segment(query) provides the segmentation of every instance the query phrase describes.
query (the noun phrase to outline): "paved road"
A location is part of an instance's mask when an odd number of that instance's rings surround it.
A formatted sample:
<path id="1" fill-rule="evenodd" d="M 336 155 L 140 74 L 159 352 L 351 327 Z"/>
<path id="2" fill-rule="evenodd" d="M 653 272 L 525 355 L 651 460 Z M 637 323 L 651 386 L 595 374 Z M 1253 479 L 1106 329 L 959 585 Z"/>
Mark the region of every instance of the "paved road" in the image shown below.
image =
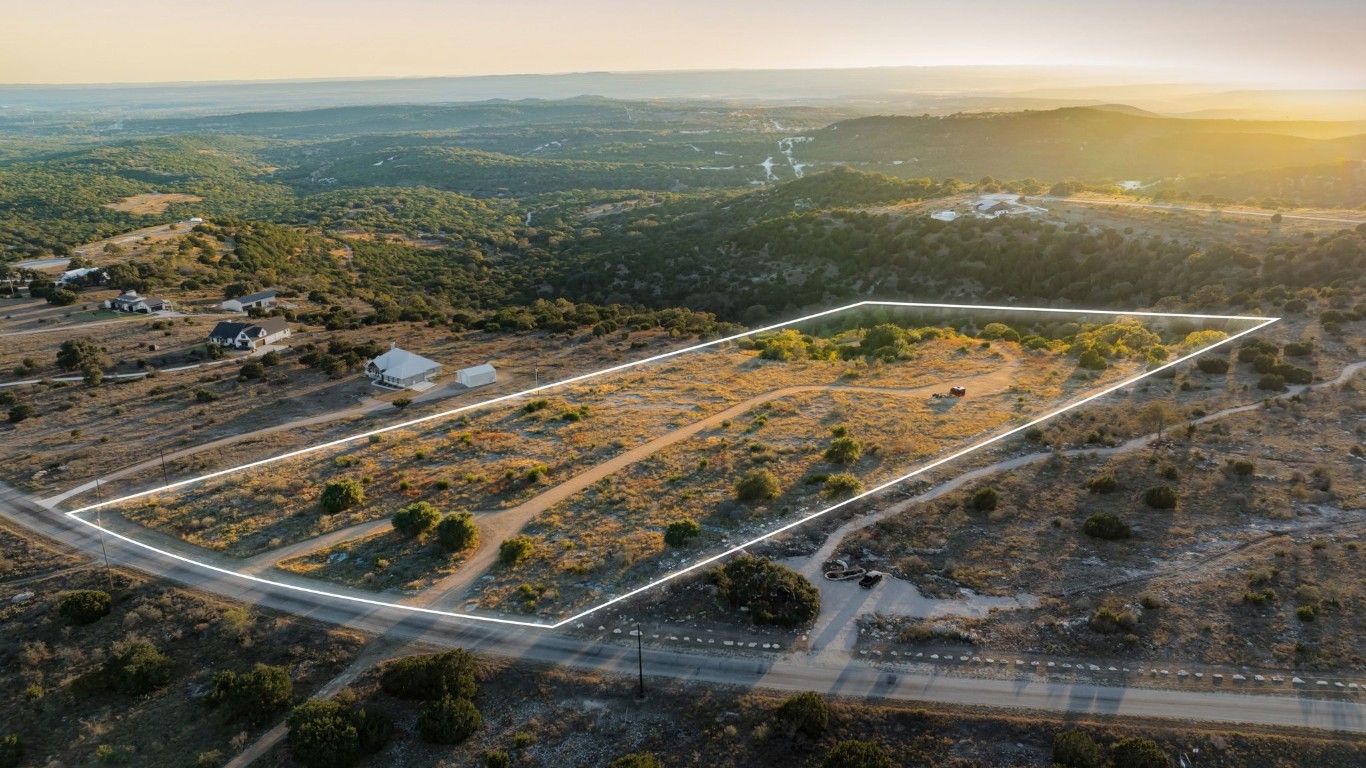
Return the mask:
<path id="1" fill-rule="evenodd" d="M 724 656 L 667 648 L 646 648 L 643 660 L 648 676 L 726 685 L 749 685 L 785 691 L 809 690 L 847 696 L 1137 717 L 1156 717 L 1313 728 L 1366 734 L 1366 704 L 1343 697 L 1300 697 L 1136 688 L 1047 680 L 1024 671 L 1012 679 L 990 679 L 889 670 L 855 659 L 835 661 L 798 654 L 766 657 Z M 212 593 L 317 620 L 395 638 L 468 649 L 478 653 L 629 676 L 636 670 L 635 649 L 548 631 L 480 624 L 309 595 L 212 572 L 107 536 L 111 561 Z M 0 514 L 83 551 L 99 552 L 97 532 L 45 509 L 15 491 L 0 488 Z"/>
<path id="2" fill-rule="evenodd" d="M 72 260 L 69 258 L 54 258 L 50 259 L 28 260 L 13 263 L 9 265 L 15 268 L 36 270 L 53 267 L 64 267 Z"/>

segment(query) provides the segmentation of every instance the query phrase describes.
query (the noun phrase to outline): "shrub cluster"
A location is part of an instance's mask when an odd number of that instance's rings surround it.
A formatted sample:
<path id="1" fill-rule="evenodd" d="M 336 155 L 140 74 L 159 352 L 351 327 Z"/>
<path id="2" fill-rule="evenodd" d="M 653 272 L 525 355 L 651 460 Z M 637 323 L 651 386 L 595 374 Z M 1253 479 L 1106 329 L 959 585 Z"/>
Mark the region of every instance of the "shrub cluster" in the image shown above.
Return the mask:
<path id="1" fill-rule="evenodd" d="M 435 744 L 451 745 L 463 743 L 477 730 L 481 723 L 480 715 L 474 704 L 468 699 L 447 696 L 427 704 L 420 713 L 416 725 L 418 733 L 424 741 Z"/>
<path id="2" fill-rule="evenodd" d="M 381 688 L 386 692 L 397 697 L 411 699 L 435 700 L 450 696 L 458 698 L 473 698 L 477 689 L 475 678 L 475 658 L 460 648 L 439 654 L 407 657 L 390 662 L 383 667 L 380 678 Z"/>
<path id="3" fill-rule="evenodd" d="M 65 619 L 79 625 L 85 625 L 90 624 L 109 614 L 111 609 L 111 596 L 106 592 L 99 590 L 77 590 L 65 594 L 58 600 L 58 612 Z"/>
<path id="4" fill-rule="evenodd" d="M 433 505 L 424 501 L 418 501 L 402 508 L 393 514 L 391 519 L 394 529 L 405 536 L 412 538 L 419 537 L 435 529 L 442 520 L 441 512 Z"/>
<path id="5" fill-rule="evenodd" d="M 896 768 L 892 759 L 881 746 L 871 741 L 855 740 L 838 741 L 826 755 L 822 764 L 823 768 Z"/>
<path id="6" fill-rule="evenodd" d="M 992 487 L 984 487 L 977 490 L 972 496 L 969 502 L 969 506 L 974 510 L 980 512 L 986 512 L 995 510 L 998 506 L 999 502 L 999 493 Z"/>
<path id="7" fill-rule="evenodd" d="M 856 476 L 846 473 L 839 473 L 827 477 L 824 481 L 822 491 L 825 496 L 832 499 L 856 494 L 862 490 L 862 483 Z"/>
<path id="8" fill-rule="evenodd" d="M 738 499 L 743 502 L 754 502 L 774 499 L 780 495 L 781 491 L 777 478 L 770 470 L 759 468 L 755 468 L 746 472 L 736 484 L 736 494 Z"/>
<path id="9" fill-rule="evenodd" d="M 1177 505 L 1177 494 L 1171 486 L 1165 485 L 1150 487 L 1145 493 L 1144 498 L 1145 504 L 1152 508 L 1166 510 L 1175 509 Z"/>
<path id="10" fill-rule="evenodd" d="M 1083 524 L 1083 532 L 1088 536 L 1105 540 L 1121 540 L 1130 538 L 1132 534 L 1131 526 L 1115 514 L 1106 512 L 1099 512 L 1089 516 Z"/>
<path id="11" fill-rule="evenodd" d="M 326 483 L 320 498 L 320 504 L 325 514 L 336 514 L 364 503 L 364 490 L 362 484 L 357 480 L 348 478 L 338 481 Z"/>
<path id="12" fill-rule="evenodd" d="M 294 760 L 306 768 L 345 768 L 353 764 L 361 755 L 378 753 L 391 739 L 394 729 L 392 720 L 381 712 L 364 709 L 353 709 L 333 700 L 311 699 L 294 709 L 287 720 L 290 752 Z"/>
<path id="13" fill-rule="evenodd" d="M 860 458 L 863 448 L 862 444 L 858 439 L 847 436 L 842 436 L 834 438 L 824 454 L 825 459 L 831 463 L 843 465 L 852 464 Z"/>
<path id="14" fill-rule="evenodd" d="M 172 677 L 173 663 L 169 657 L 161 653 L 149 642 L 133 642 L 116 649 L 96 675 L 96 679 L 86 681 L 99 687 L 133 696 L 145 695 L 168 685 Z"/>
<path id="15" fill-rule="evenodd" d="M 530 556 L 535 551 L 535 540 L 528 536 L 520 535 L 505 540 L 500 543 L 498 557 L 500 563 L 510 566 L 518 564 Z"/>
<path id="16" fill-rule="evenodd" d="M 780 704 L 774 712 L 773 717 L 780 730 L 789 738 L 799 734 L 811 740 L 818 740 L 826 731 L 829 721 L 829 708 L 825 700 L 816 692 L 805 692 L 789 698 Z"/>
<path id="17" fill-rule="evenodd" d="M 664 542 L 670 546 L 679 547 L 685 546 L 690 539 L 699 536 L 701 532 L 701 527 L 696 521 L 689 518 L 686 518 L 669 523 L 664 533 Z"/>
<path id="18" fill-rule="evenodd" d="M 210 706 L 222 708 L 227 718 L 232 721 L 241 721 L 251 726 L 260 726 L 270 721 L 275 714 L 287 708 L 292 701 L 293 693 L 292 681 L 284 668 L 258 663 L 248 672 L 240 675 L 230 670 L 222 670 L 214 675 L 212 689 L 207 699 Z"/>
<path id="19" fill-rule="evenodd" d="M 390 662 L 381 670 L 380 687 L 389 694 L 405 698 L 425 700 L 426 704 L 419 714 L 416 729 L 423 740 L 438 744 L 458 744 L 466 740 L 480 726 L 480 715 L 471 701 L 477 690 L 475 678 L 475 660 L 468 652 L 458 649 L 439 654 L 410 657 Z"/>
<path id="20" fill-rule="evenodd" d="M 766 559 L 741 554 L 710 574 L 711 580 L 718 588 L 719 595 L 734 607 L 747 607 L 755 623 L 794 627 L 814 619 L 820 608 L 820 593 L 805 577 L 790 569 Z"/>
<path id="21" fill-rule="evenodd" d="M 1117 490 L 1119 486 L 1118 481 L 1112 473 L 1106 473 L 1093 478 L 1087 483 L 1087 487 L 1092 493 L 1103 494 L 1111 493 Z"/>
<path id="22" fill-rule="evenodd" d="M 1065 768 L 1104 768 L 1105 759 L 1101 749 L 1090 735 L 1078 729 L 1071 729 L 1057 734 L 1053 740 L 1052 757 L 1054 763 Z"/>
<path id="23" fill-rule="evenodd" d="M 448 515 L 437 525 L 437 536 L 441 545 L 446 551 L 455 552 L 477 547 L 479 539 L 479 529 L 470 512 L 464 511 Z"/>

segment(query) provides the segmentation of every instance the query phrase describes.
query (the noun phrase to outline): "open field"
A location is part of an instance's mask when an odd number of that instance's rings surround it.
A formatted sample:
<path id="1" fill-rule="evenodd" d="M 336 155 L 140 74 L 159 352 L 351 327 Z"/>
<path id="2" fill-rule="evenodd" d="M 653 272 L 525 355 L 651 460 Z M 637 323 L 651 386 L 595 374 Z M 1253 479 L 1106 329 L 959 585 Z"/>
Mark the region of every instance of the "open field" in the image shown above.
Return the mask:
<path id="1" fill-rule="evenodd" d="M 195 195 L 179 193 L 146 193 L 127 197 L 113 203 L 107 203 L 104 207 L 117 211 L 141 215 L 156 215 L 164 213 L 172 203 L 184 203 L 201 202 L 203 198 Z"/>
<path id="2" fill-rule="evenodd" d="M 752 537 L 773 526 L 903 474 L 930 459 L 1041 414 L 1142 369 L 1126 352 L 1100 372 L 1079 370 L 1062 349 L 1044 343 L 982 342 L 945 327 L 909 332 L 915 340 L 890 357 L 870 352 L 872 332 L 832 330 L 824 337 L 783 333 L 725 345 L 503 404 L 330 447 L 244 474 L 228 475 L 121 504 L 126 519 L 238 557 L 268 558 L 271 550 L 287 551 L 280 568 L 373 589 L 436 587 L 428 601 L 553 617 L 679 566 L 737 536 Z M 419 500 L 443 512 L 470 510 L 481 530 L 481 547 L 461 566 L 419 533 L 416 542 L 386 531 L 376 522 Z M 1183 320 L 1155 334 L 1135 323 L 1089 326 L 1082 338 L 1126 338 L 1134 350 L 1169 340 L 1162 357 L 1210 342 L 1184 340 L 1195 327 Z M 350 482 L 359 493 L 331 515 L 319 511 L 325 485 Z M 736 495 L 736 480 L 755 471 L 769 477 L 773 490 L 753 498 Z M 524 551 L 516 562 L 494 566 L 502 541 L 526 533 Z M 687 541 L 665 546 L 663 529 L 685 519 L 699 523 Z M 968 400 L 929 398 L 952 383 L 967 386 Z M 310 551 L 306 541 L 321 535 L 328 543 Z M 486 570 L 489 574 L 469 596 L 461 596 Z M 352 528 L 357 540 L 337 538 Z"/>
<path id="3" fill-rule="evenodd" d="M 0 424 L 0 429 L 23 439 L 23 451 L 15 451 L 0 471 L 6 479 L 37 491 L 55 491 L 103 475 L 109 495 L 163 483 L 163 472 L 155 460 L 163 450 L 170 478 L 267 456 L 360 430 L 354 421 L 374 412 L 380 424 L 394 422 L 399 412 L 389 403 L 401 395 L 377 388 L 352 368 L 333 375 L 297 362 L 305 347 L 397 340 L 447 365 L 446 386 L 427 392 L 407 413 L 421 412 L 427 401 L 467 395 L 452 382 L 454 368 L 492 361 L 499 367 L 501 381 L 479 395 L 530 387 L 537 369 L 542 377 L 563 376 L 618 359 L 636 342 L 645 348 L 670 342 L 650 333 L 633 333 L 632 342 L 588 337 L 549 340 L 544 335 L 452 334 L 420 324 L 402 324 L 375 335 L 365 329 L 332 331 L 296 324 L 280 365 L 268 368 L 265 379 L 243 380 L 238 373 L 246 359 L 233 352 L 226 363 L 135 379 L 107 379 L 99 388 L 76 382 L 10 388 L 17 401 L 34 404 L 38 415 L 19 424 Z M 39 368 L 33 379 L 61 374 L 54 364 L 57 347 L 67 338 L 97 338 L 121 364 L 109 370 L 137 372 L 139 358 L 156 368 L 159 360 L 190 362 L 189 353 L 203 344 L 214 319 L 194 316 L 187 318 L 139 318 L 84 331 L 32 335 L 3 340 L 2 353 L 18 359 L 31 356 Z M 126 473 L 152 457 L 154 466 Z M 66 468 L 34 478 L 37 471 Z M 288 430 L 262 433 L 288 423 Z M 159 350 L 146 350 L 146 343 L 157 343 Z"/>
<path id="4" fill-rule="evenodd" d="M 184 512 L 210 503 L 235 510 L 220 524 L 252 526 L 225 537 L 213 529 L 187 537 L 193 542 L 246 555 L 261 551 L 277 536 L 285 543 L 391 514 L 397 506 L 425 498 L 446 507 L 486 511 L 512 507 L 559 485 L 580 472 L 646 442 L 665 431 L 680 428 L 743 401 L 785 386 L 840 385 L 849 364 L 810 360 L 794 364 L 760 364 L 754 351 L 733 349 L 686 356 L 653 368 L 571 386 L 532 401 L 509 404 L 375 437 L 295 459 L 261 474 L 262 486 L 238 477 L 211 481 L 157 496 L 155 506 L 132 507 L 129 518 L 173 530 L 185 524 Z M 315 508 L 323 482 L 350 477 L 358 478 L 366 485 L 366 502 L 342 514 L 319 518 Z M 926 386 L 934 372 L 920 366 L 878 366 L 867 381 L 877 384 L 896 379 L 908 386 Z M 926 359 L 953 354 L 959 343 L 933 343 Z M 990 370 L 990 356 L 982 354 L 958 370 Z"/>
<path id="5" fill-rule="evenodd" d="M 1359 552 L 1366 534 L 1366 464 L 1363 460 L 1363 374 L 1208 421 L 1204 417 L 1242 396 L 1259 375 L 1237 360 L 1229 375 L 1213 377 L 1194 370 L 1172 380 L 1153 379 L 1132 405 L 1110 405 L 1068 415 L 1050 424 L 1039 442 L 1066 452 L 928 501 L 859 531 L 833 550 L 908 580 L 927 596 L 953 596 L 963 588 L 990 595 L 1033 594 L 1043 601 L 1039 608 L 975 619 L 882 616 L 877 639 L 867 638 L 866 649 L 883 648 L 898 636 L 916 650 L 1033 651 L 1066 655 L 1248 666 L 1254 669 L 1366 670 L 1366 648 L 1361 645 L 1361 582 L 1337 577 L 1360 569 Z M 1115 454 L 1131 437 L 1153 431 L 1134 416 L 1154 401 L 1169 411 L 1168 439 L 1158 446 Z M 1348 360 L 1360 356 L 1341 341 L 1317 337 L 1314 359 L 1301 361 L 1325 380 L 1335 378 Z M 1129 536 L 1112 542 L 1085 534 L 1086 520 L 1094 514 L 1112 514 L 1131 526 Z M 990 514 L 974 513 L 965 502 L 976 488 L 989 485 L 999 492 L 1002 504 Z M 1144 499 L 1149 488 L 1165 485 L 1177 492 L 1175 510 L 1153 509 Z M 1314 335 L 1303 323 L 1292 323 L 1268 337 L 1282 344 Z M 1096 485 L 1097 478 L 1114 478 L 1113 487 Z M 1212 384 L 1215 397 L 1196 398 Z"/>

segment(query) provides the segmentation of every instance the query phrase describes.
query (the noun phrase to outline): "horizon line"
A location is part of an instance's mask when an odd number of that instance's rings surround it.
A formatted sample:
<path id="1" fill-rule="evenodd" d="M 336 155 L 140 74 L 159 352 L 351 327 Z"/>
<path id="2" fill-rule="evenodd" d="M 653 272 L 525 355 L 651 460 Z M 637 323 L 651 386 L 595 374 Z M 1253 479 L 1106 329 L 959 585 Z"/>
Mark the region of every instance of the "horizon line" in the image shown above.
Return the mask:
<path id="1" fill-rule="evenodd" d="M 510 78 L 552 78 L 556 77 L 807 72 L 861 72 L 903 70 L 952 70 L 1077 71 L 1127 73 L 1177 73 L 1181 69 L 1174 67 L 1129 67 L 1113 64 L 1070 64 L 984 63 L 980 64 L 898 64 L 855 66 L 734 67 L 666 69 L 576 70 L 466 74 L 344 75 L 322 77 L 238 78 L 191 80 L 145 80 L 45 82 L 0 82 L 0 87 L 41 88 L 187 86 L 220 85 L 278 85 L 377 82 L 404 80 L 468 80 Z M 1057 86 L 1072 88 L 1081 87 L 1140 86 L 1210 86 L 1235 88 L 1252 87 L 1251 83 L 1212 78 L 1189 80 L 1136 80 L 1097 86 Z M 1365 87 L 1319 88 L 1268 85 L 1257 90 L 1324 91 L 1366 91 Z M 1047 86 L 1034 85 L 1023 90 L 1032 90 Z"/>

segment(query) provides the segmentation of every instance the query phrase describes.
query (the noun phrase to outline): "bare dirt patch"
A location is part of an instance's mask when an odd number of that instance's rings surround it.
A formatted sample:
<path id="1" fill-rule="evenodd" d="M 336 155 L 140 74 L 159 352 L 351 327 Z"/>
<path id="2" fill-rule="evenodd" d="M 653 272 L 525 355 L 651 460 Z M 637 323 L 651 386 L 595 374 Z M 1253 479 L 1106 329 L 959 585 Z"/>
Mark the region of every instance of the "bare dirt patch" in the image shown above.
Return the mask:
<path id="1" fill-rule="evenodd" d="M 146 193 L 125 198 L 113 203 L 108 203 L 102 206 L 116 211 L 142 215 L 157 215 L 165 213 L 171 204 L 200 202 L 204 199 L 198 196 L 180 193 Z"/>

